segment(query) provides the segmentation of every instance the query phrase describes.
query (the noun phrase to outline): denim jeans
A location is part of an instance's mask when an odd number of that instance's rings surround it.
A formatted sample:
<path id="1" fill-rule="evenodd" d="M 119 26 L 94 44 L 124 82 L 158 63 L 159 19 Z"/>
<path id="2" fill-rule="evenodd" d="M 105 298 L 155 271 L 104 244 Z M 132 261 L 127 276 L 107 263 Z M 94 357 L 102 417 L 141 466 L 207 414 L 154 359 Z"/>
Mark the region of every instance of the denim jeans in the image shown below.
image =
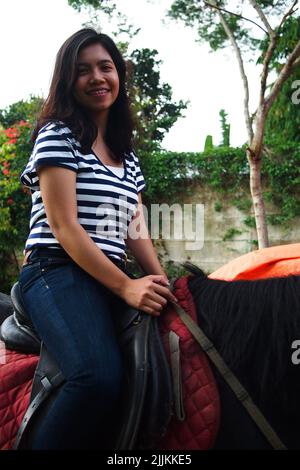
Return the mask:
<path id="1" fill-rule="evenodd" d="M 34 437 L 32 449 L 85 449 L 106 447 L 110 445 L 104 440 L 108 435 L 107 428 L 109 424 L 120 393 L 122 378 L 122 360 L 113 324 L 113 315 L 122 315 L 122 309 L 126 308 L 126 304 L 72 261 L 61 258 L 30 256 L 30 263 L 23 267 L 19 277 L 19 281 L 25 306 L 36 330 L 60 368 L 66 380 Z"/>

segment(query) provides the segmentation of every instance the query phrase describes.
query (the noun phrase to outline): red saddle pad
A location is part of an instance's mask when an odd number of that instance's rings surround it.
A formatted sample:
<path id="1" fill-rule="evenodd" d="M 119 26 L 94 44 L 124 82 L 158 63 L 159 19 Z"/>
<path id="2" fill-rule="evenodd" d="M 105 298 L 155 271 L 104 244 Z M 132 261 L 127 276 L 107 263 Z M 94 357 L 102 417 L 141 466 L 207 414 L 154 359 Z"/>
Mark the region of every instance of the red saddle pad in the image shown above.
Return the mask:
<path id="1" fill-rule="evenodd" d="M 7 450 L 12 448 L 17 432 L 29 403 L 31 389 L 33 376 L 38 362 L 39 356 L 31 354 L 23 354 L 5 349 L 4 343 L 0 341 L 0 450 Z"/>
<path id="2" fill-rule="evenodd" d="M 159 449 L 168 450 L 205 450 L 213 447 L 219 427 L 220 417 L 220 399 L 215 379 L 206 356 L 176 312 L 170 304 L 164 311 L 160 318 L 160 327 L 166 353 L 169 358 L 168 333 L 173 330 L 179 337 L 183 401 L 186 418 L 180 422 L 174 414 L 166 434 L 160 443 Z M 188 276 L 176 280 L 174 292 L 182 308 L 196 321 L 196 312 L 192 296 L 188 288 Z"/>

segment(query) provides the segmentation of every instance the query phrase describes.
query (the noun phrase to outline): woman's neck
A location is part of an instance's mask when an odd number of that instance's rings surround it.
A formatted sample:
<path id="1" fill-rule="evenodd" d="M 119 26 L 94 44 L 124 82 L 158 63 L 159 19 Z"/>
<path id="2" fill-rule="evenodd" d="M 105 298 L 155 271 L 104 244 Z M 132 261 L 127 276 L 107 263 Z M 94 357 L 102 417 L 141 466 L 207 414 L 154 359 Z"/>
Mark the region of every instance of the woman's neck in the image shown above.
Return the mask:
<path id="1" fill-rule="evenodd" d="M 104 141 L 104 137 L 106 133 L 108 117 L 108 112 L 103 112 L 100 114 L 92 116 L 92 118 L 94 122 L 97 127 L 98 131 L 97 140 Z"/>

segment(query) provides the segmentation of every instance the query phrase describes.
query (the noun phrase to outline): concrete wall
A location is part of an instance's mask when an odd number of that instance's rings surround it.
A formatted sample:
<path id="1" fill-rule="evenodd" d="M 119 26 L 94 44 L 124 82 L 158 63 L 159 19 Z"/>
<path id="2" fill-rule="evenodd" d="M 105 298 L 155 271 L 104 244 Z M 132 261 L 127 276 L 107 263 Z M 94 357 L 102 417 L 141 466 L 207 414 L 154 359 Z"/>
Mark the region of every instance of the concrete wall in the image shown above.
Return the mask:
<path id="1" fill-rule="evenodd" d="M 157 251 L 162 257 L 164 261 L 172 261 L 176 263 L 181 263 L 187 260 L 193 262 L 200 267 L 206 272 L 211 272 L 235 258 L 250 251 L 257 249 L 257 247 L 253 241 L 257 239 L 256 234 L 256 230 L 248 227 L 243 222 L 248 215 L 253 215 L 249 212 L 248 214 L 239 210 L 230 203 L 230 201 L 219 194 L 201 186 L 197 186 L 191 197 L 183 199 L 182 203 L 204 204 L 204 242 L 202 248 L 194 250 L 188 249 L 188 244 L 185 239 L 179 240 L 175 240 L 173 235 L 175 230 L 171 231 L 171 240 L 162 239 L 154 241 Z M 275 226 L 269 225 L 269 233 L 270 245 L 279 245 L 299 242 L 300 238 L 300 218 L 292 221 L 288 229 L 282 227 L 278 225 Z M 232 239 L 223 242 L 223 236 L 231 229 L 240 230 L 241 234 L 235 234 Z M 266 207 L 268 214 L 280 212 L 274 206 L 270 205 Z M 179 218 L 171 216 L 171 228 L 180 222 Z M 221 212 L 216 211 L 215 204 L 222 204 Z"/>

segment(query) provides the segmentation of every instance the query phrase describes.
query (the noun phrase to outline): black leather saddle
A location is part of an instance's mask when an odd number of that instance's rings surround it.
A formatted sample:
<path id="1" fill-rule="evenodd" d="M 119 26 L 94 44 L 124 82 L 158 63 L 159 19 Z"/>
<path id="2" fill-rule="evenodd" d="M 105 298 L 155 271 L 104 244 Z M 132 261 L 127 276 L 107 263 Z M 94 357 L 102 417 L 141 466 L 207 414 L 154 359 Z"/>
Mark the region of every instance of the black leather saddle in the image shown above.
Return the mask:
<path id="1" fill-rule="evenodd" d="M 118 423 L 111 447 L 117 450 L 146 449 L 153 449 L 165 433 L 172 414 L 172 385 L 169 367 L 162 344 L 158 328 L 157 319 L 149 315 L 144 314 L 128 306 L 127 311 L 118 316 L 117 332 L 125 365 L 125 372 L 122 396 L 118 412 Z M 8 349 L 12 349 L 24 353 L 35 353 L 41 355 L 35 372 L 30 399 L 30 404 L 24 416 L 15 441 L 14 449 L 30 449 L 31 442 L 34 430 L 47 411 L 65 380 L 59 368 L 39 338 L 26 312 L 22 298 L 20 286 L 17 282 L 11 289 L 11 299 L 13 306 L 13 314 L 4 321 L 0 329 L 0 336 Z"/>

